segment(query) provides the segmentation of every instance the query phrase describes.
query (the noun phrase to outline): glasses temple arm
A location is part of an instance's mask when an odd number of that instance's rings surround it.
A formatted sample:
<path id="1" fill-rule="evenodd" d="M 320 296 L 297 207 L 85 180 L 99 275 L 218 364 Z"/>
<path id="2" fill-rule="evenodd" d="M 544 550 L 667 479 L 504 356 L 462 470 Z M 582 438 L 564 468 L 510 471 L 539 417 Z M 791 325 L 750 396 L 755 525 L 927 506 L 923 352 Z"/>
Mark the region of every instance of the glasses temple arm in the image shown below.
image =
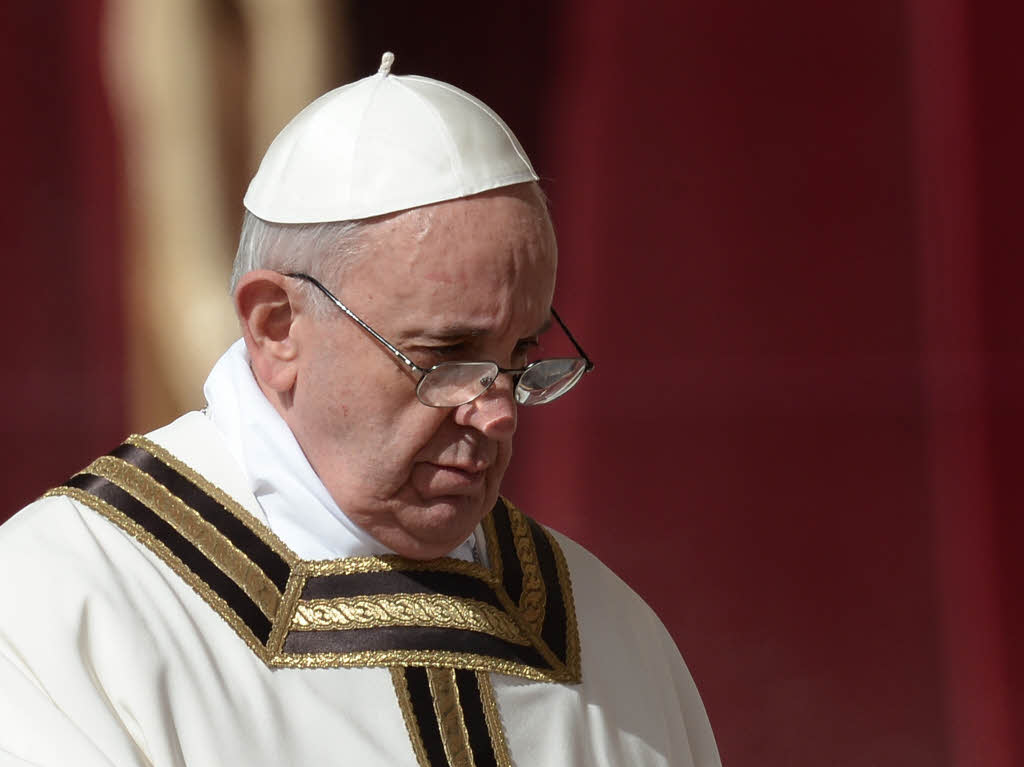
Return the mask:
<path id="1" fill-rule="evenodd" d="M 552 305 L 551 310 L 552 314 L 574 346 L 576 350 L 584 360 L 586 364 L 586 371 L 588 372 L 594 369 L 595 365 L 576 340 L 571 332 L 560 317 Z"/>
<path id="2" fill-rule="evenodd" d="M 316 287 L 327 297 L 344 313 L 385 347 L 411 370 L 423 375 L 429 372 L 417 365 L 405 355 L 360 318 L 346 306 L 329 290 L 314 277 L 301 273 L 286 273 L 286 276 L 302 280 L 308 282 Z"/>

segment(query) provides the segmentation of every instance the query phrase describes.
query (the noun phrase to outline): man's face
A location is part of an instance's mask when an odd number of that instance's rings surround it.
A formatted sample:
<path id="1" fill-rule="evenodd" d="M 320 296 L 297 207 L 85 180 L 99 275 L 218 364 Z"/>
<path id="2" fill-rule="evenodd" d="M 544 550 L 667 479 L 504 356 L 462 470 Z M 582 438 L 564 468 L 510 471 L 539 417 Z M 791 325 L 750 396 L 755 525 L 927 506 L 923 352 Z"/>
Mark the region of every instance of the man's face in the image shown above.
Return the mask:
<path id="1" fill-rule="evenodd" d="M 297 377 L 284 416 L 310 462 L 342 510 L 372 536 L 400 554 L 420 559 L 445 555 L 461 543 L 493 505 L 510 458 L 517 417 L 511 382 L 506 374 L 474 402 L 446 410 L 424 406 L 415 395 L 417 377 L 355 323 L 334 311 L 301 314 L 296 329 L 301 343 Z M 493 360 L 506 369 L 520 367 L 548 321 L 555 279 L 556 247 L 549 219 L 533 185 L 522 185 L 407 212 L 377 224 L 369 235 L 369 253 L 346 271 L 341 284 L 327 286 L 367 323 L 424 369 L 444 361 Z"/>

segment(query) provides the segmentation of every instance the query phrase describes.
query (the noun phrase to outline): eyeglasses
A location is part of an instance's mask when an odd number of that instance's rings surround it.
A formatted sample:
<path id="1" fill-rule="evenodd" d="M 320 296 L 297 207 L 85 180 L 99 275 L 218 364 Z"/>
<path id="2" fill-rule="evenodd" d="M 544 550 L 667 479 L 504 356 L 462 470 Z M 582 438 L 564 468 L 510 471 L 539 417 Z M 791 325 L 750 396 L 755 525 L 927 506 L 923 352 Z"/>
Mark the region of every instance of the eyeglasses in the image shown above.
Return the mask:
<path id="1" fill-rule="evenodd" d="M 593 369 L 594 365 L 552 307 L 551 313 L 581 356 L 570 358 L 554 358 L 535 361 L 520 369 L 505 369 L 492 361 L 444 362 L 427 369 L 419 366 L 362 320 L 315 278 L 303 273 L 286 273 L 286 276 L 306 281 L 316 287 L 346 315 L 371 335 L 413 372 L 421 375 L 415 391 L 421 404 L 439 408 L 456 407 L 473 401 L 491 387 L 499 374 L 511 374 L 514 387 L 514 398 L 517 403 L 526 406 L 545 404 L 557 399 L 575 386 L 585 373 Z"/>

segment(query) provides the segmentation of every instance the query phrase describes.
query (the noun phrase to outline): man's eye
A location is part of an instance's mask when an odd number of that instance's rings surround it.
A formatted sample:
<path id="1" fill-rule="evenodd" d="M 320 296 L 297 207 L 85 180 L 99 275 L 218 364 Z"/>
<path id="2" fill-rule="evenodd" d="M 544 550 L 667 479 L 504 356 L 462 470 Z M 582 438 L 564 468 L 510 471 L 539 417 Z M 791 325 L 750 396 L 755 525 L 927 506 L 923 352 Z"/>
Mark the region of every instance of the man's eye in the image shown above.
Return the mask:
<path id="1" fill-rule="evenodd" d="M 465 354 L 466 345 L 463 343 L 446 344 L 446 345 L 422 347 L 418 350 L 420 354 L 427 356 L 436 360 L 448 360 Z"/>

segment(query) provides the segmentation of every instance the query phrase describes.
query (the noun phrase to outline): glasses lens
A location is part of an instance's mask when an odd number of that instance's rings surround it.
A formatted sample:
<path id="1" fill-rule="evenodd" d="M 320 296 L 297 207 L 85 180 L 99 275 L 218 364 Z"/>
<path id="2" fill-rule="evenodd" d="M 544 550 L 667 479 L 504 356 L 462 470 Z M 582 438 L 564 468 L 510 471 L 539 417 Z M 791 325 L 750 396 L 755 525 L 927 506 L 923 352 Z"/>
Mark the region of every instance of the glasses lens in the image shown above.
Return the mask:
<path id="1" fill-rule="evenodd" d="M 579 381 L 586 369 L 586 361 L 580 358 L 556 358 L 538 361 L 527 368 L 520 378 L 515 391 L 515 398 L 518 403 L 527 406 L 546 404 L 566 393 Z"/>
<path id="2" fill-rule="evenodd" d="M 434 407 L 455 407 L 470 402 L 484 392 L 493 382 L 498 373 L 498 366 L 491 362 L 454 362 L 440 364 L 424 375 L 417 386 L 417 396 L 423 404 Z"/>

